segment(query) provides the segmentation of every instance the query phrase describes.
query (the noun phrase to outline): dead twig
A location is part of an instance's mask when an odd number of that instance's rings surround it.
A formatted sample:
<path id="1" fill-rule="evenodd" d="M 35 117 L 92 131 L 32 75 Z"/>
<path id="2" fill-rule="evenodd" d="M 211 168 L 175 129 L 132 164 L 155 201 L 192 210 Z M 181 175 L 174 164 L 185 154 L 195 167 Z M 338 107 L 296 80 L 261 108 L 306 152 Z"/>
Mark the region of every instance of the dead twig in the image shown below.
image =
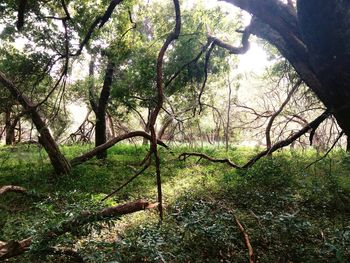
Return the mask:
<path id="1" fill-rule="evenodd" d="M 146 171 L 149 166 L 150 166 L 151 162 L 150 155 L 149 158 L 145 166 L 132 177 L 119 187 L 115 190 L 102 199 L 101 202 L 104 201 L 114 195 L 122 189 L 129 184 L 140 175 L 145 171 Z"/>
<path id="2" fill-rule="evenodd" d="M 254 253 L 252 245 L 251 245 L 249 237 L 246 231 L 242 225 L 239 220 L 236 216 L 234 216 L 235 218 L 236 223 L 239 228 L 241 233 L 242 233 L 245 243 L 246 246 L 248 250 L 249 259 L 249 263 L 254 263 Z"/>
<path id="3" fill-rule="evenodd" d="M 311 163 L 304 168 L 307 169 L 313 165 L 327 157 L 329 153 L 333 150 L 335 146 L 338 142 L 340 139 L 345 133 L 342 131 L 334 142 L 330 149 L 320 158 Z"/>

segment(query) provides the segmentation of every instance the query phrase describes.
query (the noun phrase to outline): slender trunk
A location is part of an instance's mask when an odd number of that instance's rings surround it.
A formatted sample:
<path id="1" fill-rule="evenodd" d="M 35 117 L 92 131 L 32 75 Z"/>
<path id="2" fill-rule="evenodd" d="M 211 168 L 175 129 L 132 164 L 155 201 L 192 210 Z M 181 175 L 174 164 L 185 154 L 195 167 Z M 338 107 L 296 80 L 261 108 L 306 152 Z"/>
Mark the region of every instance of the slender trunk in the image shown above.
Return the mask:
<path id="1" fill-rule="evenodd" d="M 158 139 L 162 140 L 163 137 L 166 131 L 170 126 L 173 122 L 174 118 L 171 116 L 167 116 L 164 121 L 163 125 L 159 131 L 158 134 Z"/>
<path id="2" fill-rule="evenodd" d="M 106 142 L 107 138 L 106 133 L 106 121 L 105 116 L 102 112 L 102 114 L 99 112 L 96 116 L 95 136 L 95 147 L 101 145 Z M 107 151 L 103 151 L 97 155 L 98 160 L 99 159 L 103 159 L 107 158 Z"/>
<path id="3" fill-rule="evenodd" d="M 303 82 L 300 80 L 298 80 L 296 84 L 295 84 L 287 95 L 286 99 L 283 102 L 278 110 L 272 114 L 268 123 L 265 131 L 266 141 L 266 146 L 267 148 L 271 148 L 272 144 L 271 139 L 271 129 L 276 118 L 281 114 L 285 107 L 289 102 L 293 95 L 301 84 Z M 269 155 L 272 155 L 272 153 L 269 153 Z"/>
<path id="4" fill-rule="evenodd" d="M 347 136 L 347 140 L 346 151 L 349 152 L 350 152 L 350 136 Z"/>
<path id="5" fill-rule="evenodd" d="M 109 128 L 109 132 L 110 138 L 107 139 L 109 139 L 113 138 L 117 135 L 115 135 L 114 124 L 112 116 L 108 113 L 107 113 Z"/>
<path id="6" fill-rule="evenodd" d="M 19 144 L 22 140 L 22 127 L 20 119 L 18 121 L 18 130 L 17 141 Z"/>
<path id="7" fill-rule="evenodd" d="M 7 111 L 6 113 L 5 111 L 5 134 L 6 132 L 5 140 L 5 144 L 8 145 L 12 145 L 14 141 L 15 135 L 15 130 L 13 126 L 12 127 L 11 116 L 11 111 Z"/>
<path id="8" fill-rule="evenodd" d="M 96 115 L 95 138 L 95 147 L 103 144 L 107 141 L 106 126 L 106 111 L 110 94 L 111 87 L 113 80 L 113 76 L 115 68 L 115 63 L 109 60 L 108 63 L 105 75 L 103 87 L 101 91 L 96 113 L 94 114 Z M 107 151 L 103 151 L 97 155 L 97 159 L 103 159 L 107 158 Z"/>
<path id="9" fill-rule="evenodd" d="M 11 145 L 15 143 L 16 143 L 16 133 L 15 135 L 16 129 L 16 127 L 19 122 L 18 135 L 18 140 L 17 140 L 19 143 L 21 138 L 20 129 L 20 116 L 15 116 L 17 117 L 14 117 L 13 121 L 10 120 L 8 124 L 10 125 L 7 127 L 6 136 L 6 141 L 9 141 L 9 144 L 6 145 Z"/>
<path id="10" fill-rule="evenodd" d="M 231 97 L 232 93 L 231 82 L 229 78 L 228 79 L 228 90 L 229 88 L 228 97 L 228 103 L 227 116 L 227 120 L 225 132 L 225 146 L 227 152 L 229 148 L 229 143 L 230 125 L 230 121 L 231 103 Z"/>
<path id="11" fill-rule="evenodd" d="M 59 174 L 66 174 L 70 172 L 71 168 L 70 164 L 63 154 L 60 151 L 58 146 L 54 140 L 48 128 L 35 107 L 31 101 L 26 97 L 23 94 L 1 71 L 0 74 L 0 81 L 10 92 L 14 98 L 16 98 L 21 105 L 31 118 L 36 128 L 40 135 L 39 141 L 45 149 L 55 170 Z"/>
<path id="12" fill-rule="evenodd" d="M 150 128 L 149 124 L 150 122 L 151 110 L 149 106 L 148 110 L 147 121 L 145 128 L 145 132 L 148 133 L 150 132 Z M 148 140 L 144 138 L 143 141 L 142 145 L 143 143 L 143 145 L 147 145 L 149 144 L 149 140 Z"/>

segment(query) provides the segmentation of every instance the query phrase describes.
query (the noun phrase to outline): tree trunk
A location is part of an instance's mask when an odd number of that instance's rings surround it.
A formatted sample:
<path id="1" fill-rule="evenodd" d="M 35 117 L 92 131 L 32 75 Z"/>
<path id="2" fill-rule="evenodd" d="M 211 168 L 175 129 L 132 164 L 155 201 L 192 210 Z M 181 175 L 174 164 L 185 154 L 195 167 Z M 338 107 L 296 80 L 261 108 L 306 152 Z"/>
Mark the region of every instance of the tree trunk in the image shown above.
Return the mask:
<path id="1" fill-rule="evenodd" d="M 66 174 L 70 172 L 71 168 L 70 164 L 63 154 L 60 151 L 58 146 L 51 135 L 49 130 L 45 123 L 41 117 L 37 110 L 29 99 L 23 95 L 21 91 L 0 71 L 0 81 L 10 92 L 14 98 L 16 98 L 21 105 L 31 118 L 36 128 L 40 135 L 39 141 L 45 149 L 55 170 L 59 174 Z"/>
<path id="2" fill-rule="evenodd" d="M 106 111 L 110 94 L 111 86 L 113 81 L 113 77 L 115 66 L 114 62 L 109 59 L 105 75 L 104 82 L 100 95 L 99 99 L 98 104 L 92 107 L 94 111 L 96 117 L 95 132 L 95 148 L 103 144 L 107 141 L 106 118 Z M 97 156 L 98 159 L 105 159 L 107 156 L 107 151 L 101 151 Z"/>
<path id="3" fill-rule="evenodd" d="M 312 69 L 318 77 L 323 87 L 323 91 L 326 93 L 326 98 L 323 102 L 332 112 L 341 127 L 347 135 L 350 135 L 350 40 L 350 2 L 341 0 L 324 1 L 310 0 L 298 0 L 298 16 L 304 42 L 307 46 L 310 57 L 309 59 Z"/>
<path id="4" fill-rule="evenodd" d="M 297 0 L 298 13 L 292 6 L 277 0 L 223 0 L 245 10 L 254 15 L 249 32 L 266 40 L 276 47 L 287 60 L 291 63 L 302 79 L 319 98 L 333 115 L 346 135 L 350 136 L 350 71 L 350 11 L 350 1 L 338 0 Z"/>
<path id="5" fill-rule="evenodd" d="M 14 141 L 15 135 L 15 127 L 13 127 L 11 120 L 11 111 L 7 111 L 6 113 L 5 111 L 5 144 L 8 145 L 12 145 Z"/>
<path id="6" fill-rule="evenodd" d="M 146 133 L 149 133 L 150 131 L 150 127 L 149 125 L 150 121 L 151 111 L 150 107 L 148 107 L 147 124 L 146 122 L 145 129 L 144 127 Z M 145 138 L 143 138 L 142 146 L 143 145 L 145 146 L 149 144 L 149 140 L 148 140 Z"/>
<path id="7" fill-rule="evenodd" d="M 232 100 L 231 102 L 232 90 L 230 76 L 228 76 L 228 102 L 227 115 L 225 131 L 225 148 L 227 152 L 229 148 L 230 128 L 230 124 L 231 108 Z"/>
<path id="8" fill-rule="evenodd" d="M 95 147 L 101 145 L 106 142 L 107 138 L 106 133 L 106 122 L 105 115 L 98 112 L 98 114 L 96 114 L 96 118 L 95 135 Z M 96 156 L 99 159 L 103 159 L 107 158 L 107 151 L 103 151 Z"/>

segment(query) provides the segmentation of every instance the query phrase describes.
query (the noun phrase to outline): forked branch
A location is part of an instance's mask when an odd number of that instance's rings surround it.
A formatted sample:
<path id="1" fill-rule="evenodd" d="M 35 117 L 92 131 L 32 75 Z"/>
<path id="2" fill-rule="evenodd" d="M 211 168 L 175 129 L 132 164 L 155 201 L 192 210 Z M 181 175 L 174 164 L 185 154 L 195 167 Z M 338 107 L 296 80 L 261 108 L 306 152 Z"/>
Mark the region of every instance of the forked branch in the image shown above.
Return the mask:
<path id="1" fill-rule="evenodd" d="M 161 179 L 160 164 L 160 158 L 158 154 L 157 145 L 157 135 L 155 129 L 155 124 L 157 120 L 159 112 L 162 108 L 164 100 L 163 74 L 163 63 L 165 53 L 169 47 L 171 43 L 179 37 L 181 29 L 181 18 L 180 5 L 179 0 L 173 0 L 175 11 L 175 26 L 173 31 L 168 36 L 158 54 L 156 71 L 157 103 L 151 115 L 149 124 L 151 135 L 150 154 L 153 154 L 155 158 L 156 173 L 159 210 L 160 220 L 163 220 L 162 199 Z"/>

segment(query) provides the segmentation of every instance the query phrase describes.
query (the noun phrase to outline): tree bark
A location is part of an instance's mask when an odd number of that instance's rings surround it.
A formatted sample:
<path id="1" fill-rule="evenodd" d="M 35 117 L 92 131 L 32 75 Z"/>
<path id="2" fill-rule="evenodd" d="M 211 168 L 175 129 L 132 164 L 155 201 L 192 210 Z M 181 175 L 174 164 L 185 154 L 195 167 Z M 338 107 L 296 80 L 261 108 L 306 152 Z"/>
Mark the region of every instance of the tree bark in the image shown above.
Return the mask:
<path id="1" fill-rule="evenodd" d="M 348 135 L 350 135 L 350 40 L 350 2 L 341 0 L 324 1 L 308 0 L 298 0 L 298 18 L 304 42 L 308 48 L 310 65 L 312 69 L 318 77 L 327 95 L 327 100 L 323 102 L 332 112 L 339 124 Z"/>
<path id="2" fill-rule="evenodd" d="M 111 87 L 113 80 L 113 76 L 115 68 L 115 63 L 109 59 L 106 70 L 103 87 L 102 88 L 99 99 L 98 104 L 92 107 L 96 117 L 95 132 L 95 147 L 97 147 L 107 142 L 107 138 L 106 119 L 106 111 L 108 104 L 108 99 L 109 101 Z M 100 152 L 96 157 L 99 159 L 105 159 L 107 156 L 107 150 Z"/>
<path id="3" fill-rule="evenodd" d="M 6 77 L 4 73 L 0 71 L 0 82 L 7 88 L 14 98 L 18 100 L 18 101 L 31 118 L 36 128 L 40 135 L 39 140 L 40 144 L 44 147 L 57 174 L 66 174 L 70 172 L 71 168 L 70 164 L 63 154 L 60 151 L 58 146 L 54 140 L 48 128 L 38 112 L 36 108 L 30 100 Z"/>
<path id="4" fill-rule="evenodd" d="M 350 93 L 349 89 L 350 85 L 350 16 L 350 2 L 341 0 L 327 0 L 323 1 L 313 0 L 301 0 L 297 1 L 298 13 L 289 5 L 285 4 L 278 0 L 223 0 L 243 9 L 254 15 L 254 25 L 250 28 L 252 33 L 276 46 L 283 56 L 291 63 L 302 79 L 314 92 L 336 119 L 339 125 L 348 136 L 350 136 Z"/>
<path id="5" fill-rule="evenodd" d="M 12 145 L 14 141 L 15 135 L 15 127 L 13 127 L 11 120 L 11 112 L 10 110 L 5 112 L 5 144 L 8 145 Z"/>

